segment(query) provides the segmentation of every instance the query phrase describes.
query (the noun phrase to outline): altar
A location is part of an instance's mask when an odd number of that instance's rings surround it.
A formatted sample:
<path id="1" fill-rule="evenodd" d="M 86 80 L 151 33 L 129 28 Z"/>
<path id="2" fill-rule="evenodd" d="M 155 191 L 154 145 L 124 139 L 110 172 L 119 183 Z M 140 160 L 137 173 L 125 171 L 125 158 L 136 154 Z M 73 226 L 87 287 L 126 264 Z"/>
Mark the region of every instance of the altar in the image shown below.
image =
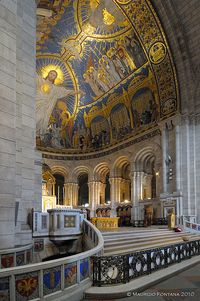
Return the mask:
<path id="1" fill-rule="evenodd" d="M 109 229 L 118 228 L 118 223 L 119 217 L 95 217 L 91 218 L 91 220 L 92 224 L 96 226 L 99 229 Z"/>

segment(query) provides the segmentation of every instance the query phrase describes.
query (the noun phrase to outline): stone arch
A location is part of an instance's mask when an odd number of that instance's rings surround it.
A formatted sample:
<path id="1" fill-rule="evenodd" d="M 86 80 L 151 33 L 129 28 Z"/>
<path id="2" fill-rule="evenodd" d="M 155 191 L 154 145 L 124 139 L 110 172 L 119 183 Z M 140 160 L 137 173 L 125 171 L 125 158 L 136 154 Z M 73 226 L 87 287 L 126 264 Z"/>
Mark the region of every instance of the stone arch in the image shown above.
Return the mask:
<path id="1" fill-rule="evenodd" d="M 130 161 L 128 157 L 124 156 L 120 156 L 120 157 L 116 159 L 114 163 L 112 168 L 111 175 L 114 177 L 122 177 L 123 174 L 128 165 L 130 165 Z"/>
<path id="2" fill-rule="evenodd" d="M 66 168 L 62 166 L 52 166 L 51 168 L 52 174 L 59 174 L 63 176 L 65 181 L 66 182 L 68 178 L 69 173 L 68 172 Z"/>
<path id="3" fill-rule="evenodd" d="M 94 181 L 98 181 L 105 182 L 106 175 L 108 174 L 110 170 L 107 162 L 103 162 L 99 164 L 94 168 L 93 173 L 93 175 Z"/>
<path id="4" fill-rule="evenodd" d="M 150 147 L 146 147 L 141 150 L 136 154 L 134 159 L 135 165 L 135 171 L 144 171 L 145 169 L 145 167 L 149 167 L 149 164 L 154 162 L 156 158 L 156 156 L 153 148 L 149 146 Z"/>
<path id="5" fill-rule="evenodd" d="M 86 166 L 79 166 L 77 167 L 73 170 L 71 174 L 71 178 L 72 182 L 73 182 L 77 183 L 78 179 L 78 177 L 84 174 L 88 174 L 88 181 L 90 180 L 91 176 L 91 170 Z"/>
<path id="6" fill-rule="evenodd" d="M 141 176 L 142 190 L 141 189 L 140 194 L 144 199 L 147 198 L 154 198 L 159 194 L 161 182 L 161 177 L 158 177 L 161 164 L 161 149 L 159 145 L 155 144 L 154 144 L 150 146 L 147 146 L 138 151 L 135 156 L 134 159 L 133 171 L 140 175 Z"/>

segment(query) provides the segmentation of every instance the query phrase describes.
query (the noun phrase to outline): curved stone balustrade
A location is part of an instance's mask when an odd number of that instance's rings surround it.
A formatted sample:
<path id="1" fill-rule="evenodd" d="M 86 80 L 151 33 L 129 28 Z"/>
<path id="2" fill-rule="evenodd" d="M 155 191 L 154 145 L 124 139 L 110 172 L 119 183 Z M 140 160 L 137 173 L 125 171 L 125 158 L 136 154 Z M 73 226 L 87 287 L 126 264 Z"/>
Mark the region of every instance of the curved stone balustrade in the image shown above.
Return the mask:
<path id="1" fill-rule="evenodd" d="M 46 300 L 61 300 L 63 295 L 64 300 L 72 300 L 70 296 L 71 288 L 73 285 L 73 298 L 75 294 L 76 289 L 76 285 L 80 295 L 80 290 L 85 288 L 84 285 L 91 285 L 90 277 L 91 271 L 91 262 L 90 257 L 94 255 L 98 255 L 102 254 L 104 242 L 102 235 L 99 230 L 94 227 L 91 223 L 84 219 L 83 222 L 83 232 L 85 237 L 94 247 L 87 251 L 68 257 L 51 261 L 12 268 L 8 268 L 0 271 L 0 294 L 4 300 L 8 300 L 10 301 L 43 299 L 44 296 Z"/>
<path id="2" fill-rule="evenodd" d="M 12 248 L 13 249 L 0 250 L 0 268 L 7 268 L 16 266 L 20 266 L 31 263 L 32 261 L 32 244 L 30 244 L 22 247 Z"/>
<path id="3" fill-rule="evenodd" d="M 189 221 L 185 218 L 183 218 L 183 226 L 185 230 L 191 232 L 200 233 L 200 224 L 199 224 L 192 222 Z"/>

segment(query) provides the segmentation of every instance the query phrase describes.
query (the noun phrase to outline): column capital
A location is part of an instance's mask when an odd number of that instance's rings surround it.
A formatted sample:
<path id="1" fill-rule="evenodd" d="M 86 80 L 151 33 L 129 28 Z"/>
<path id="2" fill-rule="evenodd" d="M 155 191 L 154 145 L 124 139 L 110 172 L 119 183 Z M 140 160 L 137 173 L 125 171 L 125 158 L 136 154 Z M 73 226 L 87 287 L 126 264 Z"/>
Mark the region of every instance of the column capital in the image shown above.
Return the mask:
<path id="1" fill-rule="evenodd" d="M 72 187 L 78 185 L 78 183 L 76 182 L 66 182 L 65 184 L 64 182 L 64 187 Z"/>
<path id="2" fill-rule="evenodd" d="M 104 184 L 100 181 L 89 181 L 88 183 L 88 187 L 93 187 L 94 185 L 94 187 L 99 185 Z"/>

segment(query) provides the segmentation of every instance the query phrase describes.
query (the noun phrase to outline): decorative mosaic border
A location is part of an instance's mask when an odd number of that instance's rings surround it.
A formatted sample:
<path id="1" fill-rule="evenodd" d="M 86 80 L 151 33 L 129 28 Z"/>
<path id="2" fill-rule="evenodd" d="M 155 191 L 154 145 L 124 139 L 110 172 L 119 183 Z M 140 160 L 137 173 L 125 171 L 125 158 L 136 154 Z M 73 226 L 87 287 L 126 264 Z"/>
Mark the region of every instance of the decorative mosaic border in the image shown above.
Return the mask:
<path id="1" fill-rule="evenodd" d="M 179 103 L 179 97 L 177 80 L 175 68 L 170 50 L 161 24 L 156 13 L 153 8 L 149 0 L 137 0 L 131 1 L 113 0 L 120 8 L 129 19 L 137 33 L 151 64 L 152 71 L 153 71 L 156 79 L 160 102 L 160 118 L 164 118 L 168 116 L 168 115 L 177 111 Z"/>
<path id="2" fill-rule="evenodd" d="M 62 160 L 66 160 L 70 161 L 77 160 L 85 160 L 103 157 L 104 156 L 112 154 L 112 153 L 128 147 L 135 144 L 139 143 L 139 142 L 147 140 L 158 135 L 160 135 L 160 131 L 161 130 L 157 129 L 156 130 L 141 136 L 117 146 L 105 151 L 101 152 L 97 152 L 93 154 L 84 154 L 78 155 L 74 154 L 70 155 L 59 155 L 47 153 L 44 153 L 42 154 L 43 158 L 49 159 Z M 46 150 L 41 148 L 40 150 L 42 151 Z"/>

